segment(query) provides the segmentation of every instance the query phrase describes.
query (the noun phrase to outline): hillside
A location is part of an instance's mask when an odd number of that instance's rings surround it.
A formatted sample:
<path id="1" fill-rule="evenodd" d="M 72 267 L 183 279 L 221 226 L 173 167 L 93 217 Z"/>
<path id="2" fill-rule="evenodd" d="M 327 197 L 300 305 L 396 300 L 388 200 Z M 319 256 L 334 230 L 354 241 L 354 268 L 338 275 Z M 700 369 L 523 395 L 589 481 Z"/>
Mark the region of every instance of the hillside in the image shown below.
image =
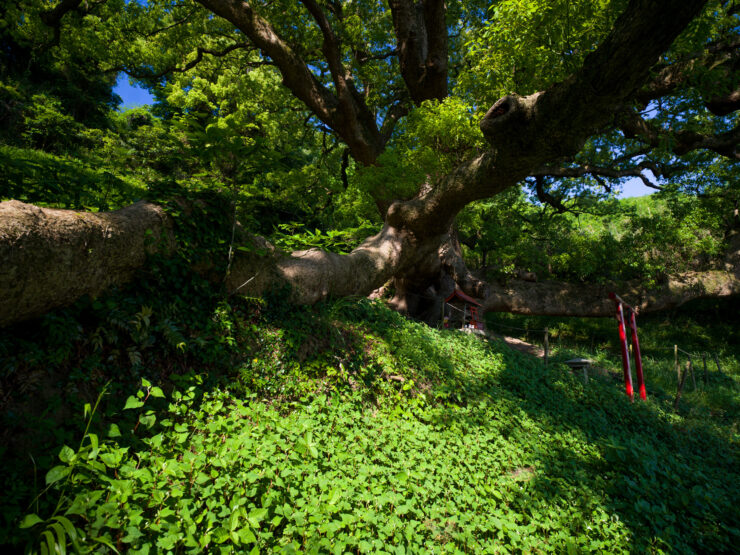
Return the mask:
<path id="1" fill-rule="evenodd" d="M 274 298 L 270 304 L 242 302 L 193 305 L 213 312 L 208 327 L 176 327 L 157 307 L 138 310 L 130 291 L 127 303 L 112 299 L 46 317 L 37 335 L 23 329 L 3 342 L 5 386 L 14 376 L 29 395 L 51 395 L 21 382 L 42 371 L 69 397 L 32 420 L 39 445 L 31 449 L 36 471 L 28 465 L 28 441 L 10 442 L 15 448 L 4 452 L 3 542 L 74 540 L 82 547 L 123 552 L 449 552 L 730 552 L 740 538 L 738 424 L 736 417 L 694 410 L 719 387 L 713 373 L 712 391 L 686 395 L 678 415 L 647 362 L 649 401 L 628 403 L 617 373 L 594 373 L 587 386 L 561 363 L 578 347 L 557 348 L 547 369 L 539 360 L 458 331 L 438 330 L 407 320 L 376 302 L 345 300 L 308 309 L 288 309 Z M 731 405 L 737 410 L 738 363 L 735 355 L 722 361 L 730 377 Z M 79 404 L 115 376 L 91 412 Z M 11 435 L 23 427 L 6 405 L 3 417 Z M 619 362 L 608 350 L 602 350 L 602 367 Z M 25 531 L 15 528 L 16 519 L 26 513 L 38 515 L 24 518 Z"/>

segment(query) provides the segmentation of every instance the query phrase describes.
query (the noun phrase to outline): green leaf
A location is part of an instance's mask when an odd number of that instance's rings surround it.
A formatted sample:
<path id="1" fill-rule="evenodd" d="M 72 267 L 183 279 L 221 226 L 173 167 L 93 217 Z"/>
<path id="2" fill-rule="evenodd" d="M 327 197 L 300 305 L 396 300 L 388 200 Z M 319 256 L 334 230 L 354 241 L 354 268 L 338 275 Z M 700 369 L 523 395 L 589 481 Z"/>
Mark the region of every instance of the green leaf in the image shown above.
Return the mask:
<path id="1" fill-rule="evenodd" d="M 251 526 L 257 530 L 260 526 L 260 522 L 264 520 L 268 513 L 268 509 L 264 508 L 257 508 L 251 510 L 247 519 Z"/>
<path id="2" fill-rule="evenodd" d="M 144 405 L 144 402 L 140 400 L 133 396 L 129 396 L 127 400 L 123 410 L 134 409 L 139 408 Z"/>
<path id="3" fill-rule="evenodd" d="M 69 447 L 65 445 L 62 448 L 59 454 L 59 458 L 62 462 L 67 463 L 72 462 L 75 458 L 75 452 Z"/>
<path id="4" fill-rule="evenodd" d="M 118 554 L 119 552 L 108 538 L 101 536 L 97 537 L 92 537 L 92 540 L 98 543 L 102 544 L 106 546 L 114 552 Z"/>
<path id="5" fill-rule="evenodd" d="M 51 527 L 54 531 L 56 535 L 57 543 L 57 551 L 62 555 L 66 555 L 66 546 L 67 542 L 66 539 L 66 535 L 63 527 L 58 523 L 53 523 Z"/>
<path id="6" fill-rule="evenodd" d="M 45 522 L 39 517 L 35 514 L 29 514 L 24 517 L 19 525 L 19 527 L 23 529 L 30 528 L 37 524 Z"/>
<path id="7" fill-rule="evenodd" d="M 50 530 L 45 530 L 42 534 L 42 536 L 46 542 L 50 554 L 57 553 L 56 545 L 56 541 L 53 535 Z"/>
<path id="8" fill-rule="evenodd" d="M 222 527 L 218 527 L 212 534 L 214 542 L 220 544 L 228 541 L 229 537 L 229 531 Z"/>
<path id="9" fill-rule="evenodd" d="M 69 475 L 70 471 L 71 470 L 69 466 L 54 466 L 46 475 L 45 481 L 47 485 L 53 484 Z"/>
<path id="10" fill-rule="evenodd" d="M 148 429 L 152 427 L 155 424 L 156 420 L 156 416 L 153 414 L 146 414 L 148 415 L 141 416 L 139 419 L 140 423 Z"/>
<path id="11" fill-rule="evenodd" d="M 91 451 L 88 455 L 88 459 L 93 459 L 97 456 L 99 449 L 99 443 L 98 438 L 96 434 L 89 433 L 86 437 L 90 440 Z"/>
<path id="12" fill-rule="evenodd" d="M 77 531 L 74 526 L 69 519 L 63 516 L 56 516 L 51 519 L 59 522 L 63 526 L 66 531 L 67 535 L 69 536 L 73 543 L 76 542 L 78 536 Z"/>
<path id="13" fill-rule="evenodd" d="M 242 544 L 256 543 L 257 539 L 255 535 L 249 526 L 245 526 L 238 531 L 238 536 L 241 543 Z"/>
<path id="14" fill-rule="evenodd" d="M 165 396 L 161 388 L 155 386 L 153 387 L 152 387 L 150 391 L 150 395 L 151 397 L 160 398 L 164 398 Z"/>

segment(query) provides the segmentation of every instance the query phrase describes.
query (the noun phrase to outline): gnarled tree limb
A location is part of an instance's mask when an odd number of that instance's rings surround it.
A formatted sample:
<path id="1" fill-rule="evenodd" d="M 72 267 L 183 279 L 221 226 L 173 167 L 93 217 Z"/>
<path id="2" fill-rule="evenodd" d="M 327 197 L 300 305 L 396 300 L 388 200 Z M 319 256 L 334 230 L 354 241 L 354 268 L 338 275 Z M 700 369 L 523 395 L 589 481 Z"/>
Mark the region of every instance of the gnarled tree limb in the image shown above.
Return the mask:
<path id="1" fill-rule="evenodd" d="M 324 123 L 338 134 L 347 144 L 356 160 L 364 164 L 373 164 L 382 150 L 382 142 L 380 133 L 366 106 L 361 102 L 361 97 L 339 91 L 340 98 L 317 80 L 304 60 L 279 36 L 270 23 L 258 14 L 249 2 L 238 0 L 197 0 L 200 4 L 233 24 L 246 35 L 263 54 L 271 59 L 282 75 L 284 85 L 299 99 Z M 322 29 L 325 38 L 324 45 L 335 71 L 342 71 L 334 52 L 338 45 L 331 40 L 333 35 L 324 14 L 317 12 L 315 16 L 326 25 Z"/>
<path id="2" fill-rule="evenodd" d="M 113 285 L 127 282 L 145 262 L 147 253 L 157 250 L 166 252 L 174 247 L 168 218 L 160 207 L 146 202 L 139 202 L 115 212 L 91 213 L 41 208 L 16 201 L 0 202 L 0 322 L 0 326 L 39 315 L 53 308 L 70 304 L 83 295 L 96 295 Z"/>
<path id="3" fill-rule="evenodd" d="M 678 3 L 667 0 L 632 0 L 602 44 L 586 58 L 582 70 L 564 82 L 527 97 L 507 96 L 495 103 L 480 125 L 492 149 L 461 165 L 410 201 L 395 202 L 389 209 L 384 229 L 345 257 L 314 250 L 286 255 L 270 249 L 268 256 L 240 255 L 234 259 L 226 285 L 233 291 L 259 294 L 269 285 L 280 281 L 292 285 L 293 301 L 311 303 L 331 295 L 365 295 L 391 277 L 420 279 L 438 273 L 442 266 L 441 249 L 448 240 L 453 217 L 469 202 L 496 194 L 517 183 L 542 166 L 575 155 L 588 137 L 610 125 L 613 112 L 625 103 L 645 81 L 654 62 L 702 7 L 706 0 L 688 0 Z M 154 235 L 166 236 L 167 222 L 153 205 L 138 204 L 114 213 L 88 215 L 3 203 L 3 210 L 16 213 L 14 218 L 0 218 L 0 247 L 3 260 L 17 261 L 0 269 L 1 322 L 8 323 L 75 300 L 75 295 L 94 294 L 129 277 L 137 265 L 143 264 L 147 243 L 146 229 L 154 229 Z M 372 135 L 343 137 L 349 127 L 343 126 L 340 103 L 334 94 L 318 82 L 305 63 L 246 2 L 235 0 L 199 0 L 202 4 L 237 25 L 278 67 L 288 88 L 347 142 L 356 158 L 374 150 Z M 529 299 L 533 306 L 558 293 L 551 289 Z M 488 302 L 489 308 L 506 306 L 519 311 L 517 301 Z M 465 284 L 464 268 L 454 268 L 459 279 Z M 19 276 L 18 271 L 29 271 L 29 276 Z"/>
<path id="4" fill-rule="evenodd" d="M 448 95 L 447 78 L 448 64 L 446 14 L 446 6 L 444 0 L 390 0 L 389 4 L 392 13 L 394 28 L 398 45 L 398 57 L 402 76 L 413 100 L 417 104 L 429 99 L 443 99 Z"/>

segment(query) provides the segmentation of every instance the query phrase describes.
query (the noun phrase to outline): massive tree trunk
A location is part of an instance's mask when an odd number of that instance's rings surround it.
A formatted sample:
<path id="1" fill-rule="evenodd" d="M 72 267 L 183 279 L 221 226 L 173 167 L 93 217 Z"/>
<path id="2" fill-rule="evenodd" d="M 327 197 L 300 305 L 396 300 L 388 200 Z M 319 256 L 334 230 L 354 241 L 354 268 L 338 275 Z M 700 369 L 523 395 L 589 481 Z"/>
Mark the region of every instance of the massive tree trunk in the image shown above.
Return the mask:
<path id="1" fill-rule="evenodd" d="M 167 252 L 173 248 L 169 218 L 160 207 L 146 202 L 139 202 L 116 212 L 90 213 L 42 208 L 16 201 L 0 202 L 0 326 L 39 315 L 53 308 L 70 304 L 83 295 L 97 295 L 113 285 L 127 282 L 145 262 L 148 253 L 158 250 Z"/>
<path id="2" fill-rule="evenodd" d="M 313 303 L 330 296 L 366 295 L 393 277 L 397 279 L 399 309 L 409 309 L 409 291 L 443 294 L 454 282 L 473 295 L 490 298 L 485 303 L 489 309 L 531 313 L 605 315 L 604 291 L 594 290 L 591 303 L 568 301 L 584 295 L 582 285 L 576 291 L 563 285 L 525 283 L 515 287 L 501 288 L 478 281 L 463 265 L 456 239 L 449 233 L 456 215 L 468 203 L 500 193 L 546 165 L 576 154 L 587 138 L 613 122 L 613 117 L 647 80 L 649 70 L 701 8 L 706 0 L 686 0 L 682 2 L 633 0 L 600 46 L 587 57 L 580 71 L 563 82 L 528 97 L 506 96 L 493 105 L 480 124 L 491 149 L 464 163 L 411 200 L 394 202 L 388 210 L 384 228 L 345 257 L 316 250 L 282 254 L 258 238 L 251 239 L 262 247 L 247 254 L 238 250 L 225 284 L 230 292 L 258 295 L 277 283 L 290 284 L 294 303 Z M 126 282 L 144 262 L 147 250 L 172 248 L 169 219 L 159 207 L 142 202 L 116 212 L 93 214 L 37 208 L 13 201 L 1 204 L 0 219 L 0 325 L 7 325 L 68 303 L 85 294 L 96 295 L 112 284 Z M 346 141 L 356 159 L 371 164 L 382 147 L 383 137 L 343 69 L 336 37 L 316 2 L 303 1 L 320 27 L 336 93 L 314 79 L 308 67 L 247 3 L 236 0 L 198 0 L 205 6 L 234 23 L 279 66 L 286 86 Z M 426 32 L 438 25 L 442 3 L 427 0 L 426 9 L 412 26 L 404 15 L 408 2 L 394 2 L 394 19 L 399 35 L 404 79 L 421 86 L 428 77 L 441 89 L 447 67 L 435 66 L 436 57 L 447 45 L 419 42 L 422 26 Z M 689 277 L 687 284 L 670 286 L 660 296 L 631 299 L 638 306 L 666 306 L 694 296 L 737 293 L 737 265 L 720 274 Z M 418 72 L 421 62 L 437 69 L 429 73 Z"/>
<path id="3" fill-rule="evenodd" d="M 420 315 L 434 311 L 439 299 L 448 295 L 456 286 L 483 300 L 485 310 L 541 315 L 610 316 L 614 310 L 607 293 L 615 291 L 642 311 L 670 308 L 696 298 L 740 295 L 740 233 L 734 236 L 722 270 L 694 272 L 671 278 L 666 284 L 651 290 L 634 283 L 596 285 L 549 282 L 536 283 L 514 280 L 504 286 L 486 283 L 473 276 L 463 264 L 456 236 L 445 233 L 420 240 L 407 231 L 385 226 L 381 232 L 365 241 L 349 255 L 339 255 L 315 249 L 287 253 L 279 251 L 262 238 L 243 234 L 240 240 L 251 248 L 238 251 L 225 282 L 228 293 L 258 296 L 277 286 L 289 285 L 292 303 L 311 304 L 332 296 L 366 296 L 395 276 L 396 294 L 392 302 L 400 310 Z M 66 210 L 42 208 L 14 201 L 0 203 L 0 319 L 0 327 L 31 318 L 56 307 L 68 305 L 83 295 L 97 296 L 111 286 L 131 281 L 150 253 L 170 254 L 175 247 L 170 217 L 158 206 L 143 201 L 114 212 L 93 214 Z"/>
<path id="4" fill-rule="evenodd" d="M 68 305 L 84 295 L 96 296 L 111 286 L 129 281 L 151 253 L 169 254 L 176 247 L 172 232 L 172 222 L 163 209 L 151 203 L 141 202 L 114 212 L 93 213 L 43 208 L 15 201 L 0 203 L 0 320 L 0 327 L 37 316 L 53 308 Z M 262 238 L 243 233 L 239 239 L 249 249 L 237 249 L 228 276 L 224 276 L 227 292 L 258 296 L 275 286 L 288 285 L 291 291 L 291 301 L 298 304 L 312 304 L 328 297 L 366 295 L 393 277 L 435 260 L 438 242 L 435 238 L 419 241 L 407 232 L 386 226 L 380 233 L 370 238 L 348 255 L 340 255 L 315 249 L 290 253 L 280 252 Z"/>

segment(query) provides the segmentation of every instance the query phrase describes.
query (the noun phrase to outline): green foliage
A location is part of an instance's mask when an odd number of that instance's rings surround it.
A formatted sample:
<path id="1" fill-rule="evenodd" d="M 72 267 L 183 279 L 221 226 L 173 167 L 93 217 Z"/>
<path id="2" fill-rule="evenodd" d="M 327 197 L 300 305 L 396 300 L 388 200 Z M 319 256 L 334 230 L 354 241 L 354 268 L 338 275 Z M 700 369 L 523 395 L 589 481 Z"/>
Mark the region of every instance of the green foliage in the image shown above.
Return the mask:
<path id="1" fill-rule="evenodd" d="M 471 116 L 473 110 L 460 99 L 451 97 L 440 101 L 426 101 L 406 118 L 397 131 L 397 137 L 391 146 L 379 158 L 378 165 L 361 168 L 357 173 L 359 186 L 374 196 L 389 200 L 410 197 L 417 192 L 420 183 L 432 184 L 451 170 L 456 165 L 478 153 L 483 146 L 483 137 L 477 124 Z"/>
<path id="2" fill-rule="evenodd" d="M 199 6 L 160 1 L 91 3 L 64 16 L 58 37 L 38 17 L 48 2 L 25 0 L 0 7 L 0 185 L 2 198 L 80 209 L 113 209 L 145 196 L 164 205 L 173 218 L 179 247 L 176 257 L 151 259 L 137 283 L 15 328 L 0 336 L 1 441 L 3 501 L 0 543 L 39 551 L 202 552 L 621 552 L 729 552 L 739 539 L 737 352 L 721 349 L 736 330 L 680 316 L 646 325 L 649 403 L 629 405 L 609 375 L 583 386 L 561 363 L 588 328 L 599 330 L 598 345 L 610 345 L 603 324 L 551 324 L 560 345 L 550 368 L 469 335 L 427 328 L 366 300 L 346 299 L 305 309 L 286 306 L 284 290 L 260 299 L 227 298 L 217 286 L 227 273 L 235 215 L 246 229 L 269 235 L 284 249 L 321 248 L 345 254 L 379 227 L 374 201 L 410 197 L 480 151 L 483 142 L 474 117 L 504 93 L 532 93 L 568 76 L 608 31 L 625 2 L 507 1 L 450 5 L 448 16 L 452 98 L 415 107 L 398 124 L 377 166 L 361 168 L 345 157 L 344 147 L 284 89 L 279 73 L 252 49 L 237 49 L 222 57 L 206 55 L 197 67 L 177 73 L 203 49 L 222 50 L 241 35 Z M 468 261 L 505 280 L 519 267 L 549 277 L 591 281 L 638 278 L 649 285 L 668 272 L 707 268 L 719 256 L 737 198 L 736 167 L 700 152 L 660 198 L 619 203 L 605 200 L 594 179 L 547 181 L 546 187 L 579 214 L 556 215 L 517 188 L 468 208 L 457 220 Z M 328 16 L 343 45 L 342 58 L 379 122 L 403 88 L 395 57 L 388 57 L 391 12 L 367 1 L 353 1 Z M 671 360 L 657 345 L 680 338 L 704 338 L 718 350 L 727 376 L 685 396 L 677 414 L 671 413 Z M 732 86 L 721 67 L 688 78 L 692 90 L 651 109 L 654 124 L 692 131 L 726 131 L 734 125 L 732 117 L 716 120 L 696 108 L 701 97 Z M 322 36 L 298 2 L 254 3 L 325 84 L 332 86 L 321 57 Z M 731 5 L 714 1 L 665 58 L 672 61 L 734 33 Z M 156 99 L 154 107 L 113 113 L 112 85 L 120 68 L 139 74 Z M 639 146 L 615 133 L 591 139 L 573 162 L 605 164 Z M 72 408 L 91 401 L 113 377 L 108 394 L 76 419 Z M 619 363 L 602 351 L 599 361 L 611 369 Z M 651 161 L 672 161 L 664 148 Z M 46 480 L 37 488 L 33 466 Z"/>
<path id="3" fill-rule="evenodd" d="M 700 197 L 670 190 L 648 197 L 603 202 L 588 208 L 588 212 L 556 214 L 550 209 L 532 204 L 518 191 L 510 191 L 494 199 L 468 206 L 458 219 L 461 238 L 467 248 L 465 253 L 470 266 L 486 268 L 490 277 L 504 279 L 515 274 L 517 268 L 535 272 L 540 279 L 554 278 L 571 281 L 598 282 L 639 279 L 646 287 L 660 283 L 668 276 L 713 267 L 724 253 L 726 232 L 733 224 L 725 204 L 734 194 L 728 190 Z"/>
<path id="4" fill-rule="evenodd" d="M 482 107 L 488 107 L 499 98 L 509 93 L 530 94 L 563 79 L 581 65 L 584 58 L 609 31 L 615 18 L 624 9 L 625 1 L 507 0 L 490 5 L 484 24 L 469 31 L 465 45 L 470 65 L 460 75 L 456 91 L 482 102 Z"/>
<path id="5" fill-rule="evenodd" d="M 423 550 L 493 552 L 536 551 L 727 551 L 738 540 L 737 477 L 738 446 L 721 421 L 696 413 L 677 416 L 670 413 L 670 400 L 654 394 L 653 372 L 648 370 L 649 403 L 628 404 L 615 380 L 595 377 L 586 387 L 561 364 L 564 350 L 546 370 L 539 362 L 469 335 L 412 323 L 375 302 L 344 300 L 310 309 L 285 307 L 276 297 L 265 304 L 217 303 L 207 327 L 182 330 L 191 357 L 200 336 L 202 349 L 229 353 L 220 365 L 223 381 L 215 383 L 213 372 L 173 374 L 158 386 L 149 378 L 112 386 L 121 393 L 103 399 L 104 417 L 93 432 L 87 409 L 80 448 L 57 447 L 58 458 L 43 465 L 49 487 L 23 520 L 25 538 L 48 543 L 77 542 L 80 550 L 157 551 L 366 551 L 415 552 Z M 129 342 L 138 341 L 157 323 L 159 309 L 143 308 L 131 317 Z M 157 338 L 158 351 L 177 352 Z"/>
<path id="6" fill-rule="evenodd" d="M 304 224 L 294 222 L 278 225 L 278 231 L 271 236 L 275 245 L 289 252 L 297 250 L 304 250 L 312 248 L 317 248 L 331 252 L 346 254 L 356 247 L 365 239 L 378 231 L 377 226 L 369 222 L 365 222 L 357 228 L 347 228 L 339 230 L 331 230 L 324 232 L 316 228 L 312 233 L 309 229 L 303 230 Z"/>
<path id="7" fill-rule="evenodd" d="M 25 552 L 46 554 L 65 553 L 69 544 L 77 553 L 82 552 L 81 544 L 89 544 L 92 548 L 85 550 L 89 552 L 97 546 L 106 546 L 116 553 L 117 551 L 109 539 L 99 536 L 87 537 L 84 531 L 76 527 L 69 518 L 74 514 L 76 498 L 69 507 L 70 499 L 66 493 L 99 478 L 105 478 L 105 466 L 97 459 L 106 460 L 105 443 L 102 455 L 98 435 L 89 432 L 91 423 L 100 402 L 106 391 L 106 385 L 98 396 L 94 406 L 85 403 L 83 414 L 86 424 L 80 443 L 76 451 L 65 444 L 57 456 L 62 464 L 53 467 L 46 473 L 45 480 L 46 487 L 32 503 L 52 489 L 58 494 L 58 502 L 50 517 L 43 521 L 36 513 L 26 514 L 18 527 L 26 531 L 30 538 Z M 64 515 L 59 514 L 61 509 L 65 509 Z"/>
<path id="8" fill-rule="evenodd" d="M 140 198 L 145 190 L 141 183 L 133 179 L 112 173 L 113 169 L 93 167 L 77 159 L 65 156 L 59 156 L 39 150 L 17 148 L 0 144 L 0 200 L 14 199 L 37 204 L 59 206 L 69 208 L 103 210 L 125 206 Z"/>

